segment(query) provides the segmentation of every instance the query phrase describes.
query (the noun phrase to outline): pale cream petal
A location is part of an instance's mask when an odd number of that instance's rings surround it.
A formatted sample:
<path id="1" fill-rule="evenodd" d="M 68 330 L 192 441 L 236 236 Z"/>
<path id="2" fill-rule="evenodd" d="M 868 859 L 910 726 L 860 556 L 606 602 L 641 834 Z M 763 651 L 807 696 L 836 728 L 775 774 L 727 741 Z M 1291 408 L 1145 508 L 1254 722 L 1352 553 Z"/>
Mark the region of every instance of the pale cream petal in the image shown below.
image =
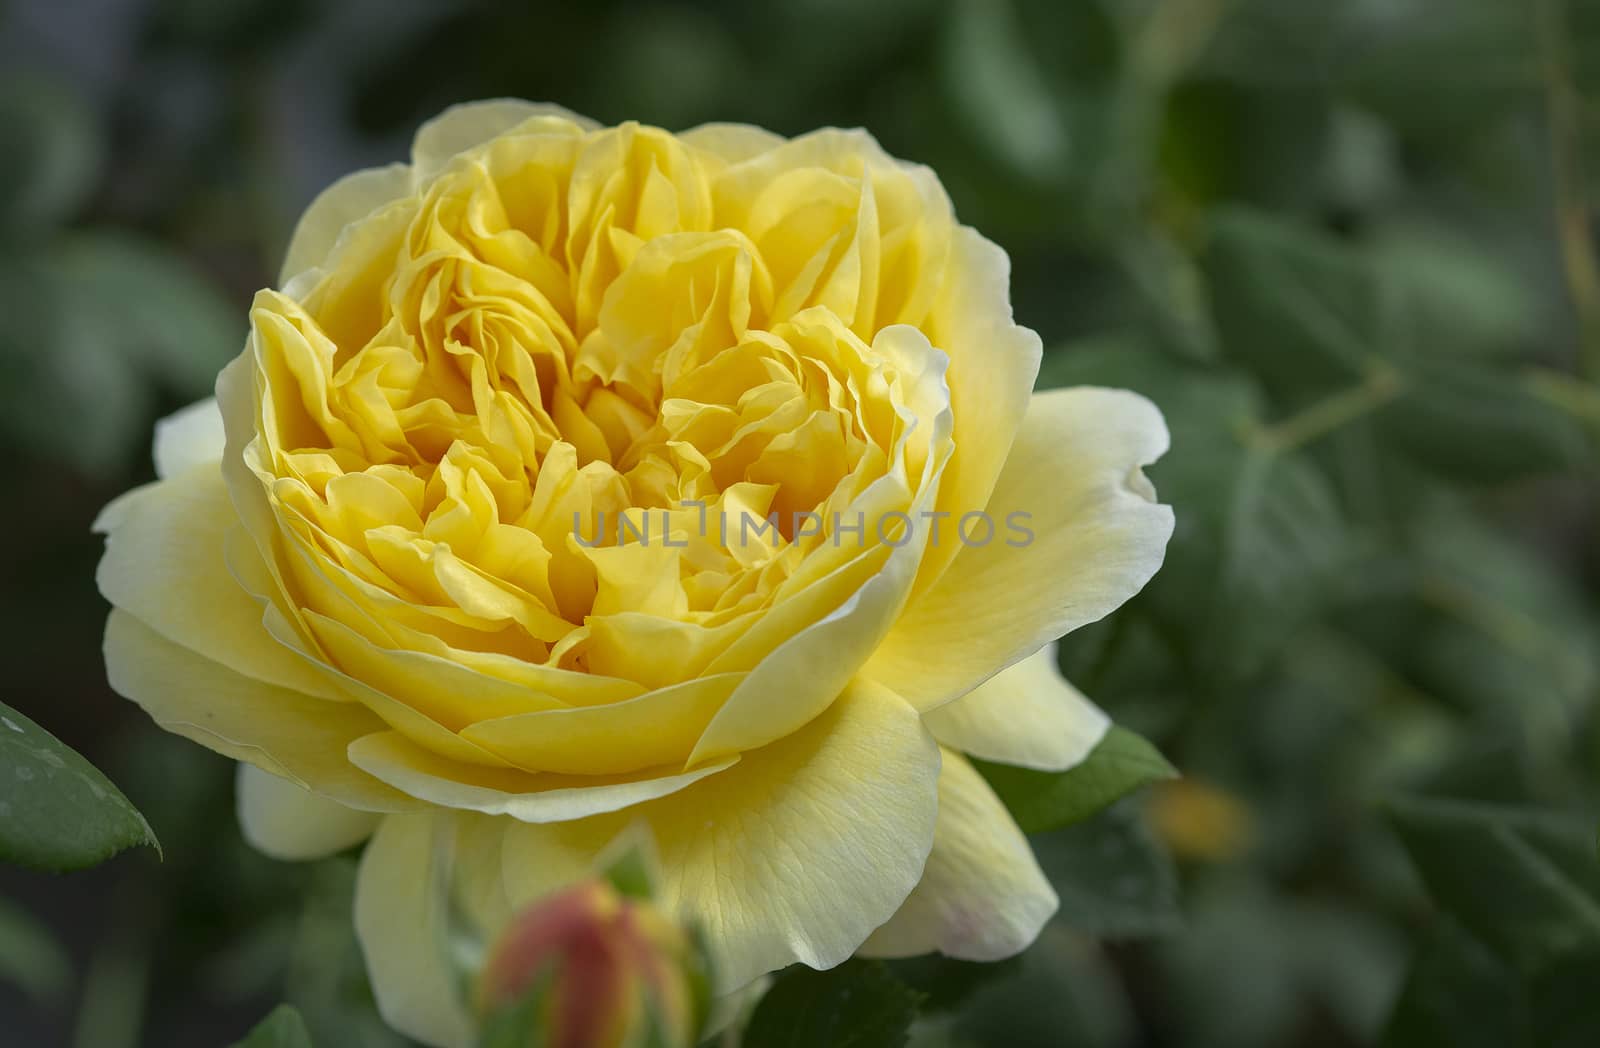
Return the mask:
<path id="1" fill-rule="evenodd" d="M 444 807 L 508 816 L 523 822 L 536 823 L 565 821 L 619 810 L 673 793 L 735 765 L 739 758 L 732 757 L 684 772 L 609 778 L 530 774 L 516 770 L 464 765 L 437 755 L 394 731 L 369 735 L 353 742 L 348 750 L 352 763 L 407 794 Z"/>
<path id="2" fill-rule="evenodd" d="M 540 825 L 511 824 L 504 846 L 506 886 L 512 900 L 521 903 L 586 875 L 596 855 L 635 819 L 647 826 L 659 846 L 661 861 L 660 903 L 680 920 L 698 923 L 717 954 L 717 992 L 729 992 L 763 973 L 798 962 L 822 969 L 842 962 L 897 909 L 921 876 L 933 835 L 939 759 L 937 747 L 909 706 L 884 688 L 858 680 L 821 716 L 792 736 L 745 756 L 737 766 L 670 796 L 620 812 L 572 822 Z"/>
<path id="3" fill-rule="evenodd" d="M 1010 259 L 1004 251 L 969 227 L 958 227 L 953 235 L 944 286 L 927 324 L 931 339 L 950 356 L 949 380 L 955 423 L 955 452 L 941 482 L 937 509 L 951 515 L 937 542 L 931 544 L 917 581 L 918 594 L 933 586 L 963 548 L 954 530 L 962 515 L 985 509 L 1028 405 L 1041 360 L 1041 343 L 1038 334 L 1014 323 L 1010 297 Z"/>
<path id="4" fill-rule="evenodd" d="M 220 462 L 225 441 L 222 417 L 214 396 L 192 404 L 158 421 L 155 426 L 153 456 L 158 478 L 170 478 L 195 466 Z"/>
<path id="5" fill-rule="evenodd" d="M 1058 907 L 1058 898 L 1035 860 L 1027 841 L 985 781 L 960 754 L 945 750 L 939 782 L 939 810 L 934 843 L 922 880 L 895 916 L 870 937 L 859 952 L 868 956 L 901 957 L 936 951 L 964 960 L 995 961 L 1014 955 L 1031 944 Z"/>
<path id="6" fill-rule="evenodd" d="M 383 206 L 412 192 L 413 183 L 410 165 L 393 163 L 386 166 L 358 171 L 339 179 L 320 193 L 301 216 L 291 237 L 279 276 L 279 288 L 287 286 L 295 276 L 325 263 L 344 229 L 352 223 L 368 216 Z"/>
<path id="7" fill-rule="evenodd" d="M 374 831 L 381 817 L 370 812 L 356 810 L 320 796 L 303 787 L 245 762 L 236 767 L 236 809 L 244 838 L 258 850 L 271 857 L 288 861 L 314 860 L 328 857 L 363 841 Z"/>
<path id="8" fill-rule="evenodd" d="M 422 125 L 414 138 L 412 150 L 413 165 L 419 181 L 430 178 L 458 154 L 483 144 L 532 119 L 541 117 L 570 122 L 586 132 L 599 128 L 594 121 L 553 104 L 531 102 L 518 99 L 491 99 L 455 105 Z"/>
<path id="9" fill-rule="evenodd" d="M 864 670 L 925 711 L 959 697 L 1062 634 L 1104 617 L 1138 592 L 1159 568 L 1174 524 L 1171 508 L 1154 502 L 1154 492 L 1139 468 L 1156 460 L 1167 449 L 1168 433 L 1158 410 L 1145 398 L 1123 391 L 1083 387 L 1034 395 L 986 511 L 995 528 L 988 544 L 965 546 L 935 586 L 914 600 Z"/>
<path id="10" fill-rule="evenodd" d="M 239 521 L 220 470 L 192 469 L 125 494 L 105 509 L 94 527 L 108 533 L 106 549 L 95 578 L 107 601 L 136 617 L 161 636 L 249 678 L 321 698 L 345 699 L 331 678 L 270 635 L 263 625 L 263 605 L 248 593 L 230 573 L 224 551 L 228 533 Z"/>
<path id="11" fill-rule="evenodd" d="M 1045 771 L 1061 772 L 1080 764 L 1104 737 L 1111 719 L 1061 676 L 1057 661 L 1057 645 L 1052 643 L 985 682 L 969 694 L 925 713 L 923 722 L 942 744 L 980 759 Z"/>
<path id="12" fill-rule="evenodd" d="M 766 151 L 780 146 L 786 141 L 783 137 L 759 127 L 745 124 L 713 122 L 701 125 L 680 134 L 680 139 L 693 148 L 708 152 L 727 163 L 738 163 Z"/>
<path id="13" fill-rule="evenodd" d="M 451 858 L 455 833 L 451 815 L 423 813 L 385 817 L 362 856 L 355 889 L 355 926 L 379 1012 L 391 1027 L 432 1048 L 469 1048 L 473 1039 L 473 1025 L 458 991 L 452 962 L 451 925 Z M 466 853 L 461 860 L 471 862 L 474 856 Z"/>
<path id="14" fill-rule="evenodd" d="M 352 740 L 383 729 L 383 722 L 358 703 L 321 700 L 253 680 L 172 643 L 124 611 L 113 609 L 106 628 L 105 649 L 108 677 L 114 690 L 137 703 L 161 726 L 233 759 L 251 763 L 344 805 L 370 811 L 402 811 L 420 804 L 350 764 L 345 751 Z"/>

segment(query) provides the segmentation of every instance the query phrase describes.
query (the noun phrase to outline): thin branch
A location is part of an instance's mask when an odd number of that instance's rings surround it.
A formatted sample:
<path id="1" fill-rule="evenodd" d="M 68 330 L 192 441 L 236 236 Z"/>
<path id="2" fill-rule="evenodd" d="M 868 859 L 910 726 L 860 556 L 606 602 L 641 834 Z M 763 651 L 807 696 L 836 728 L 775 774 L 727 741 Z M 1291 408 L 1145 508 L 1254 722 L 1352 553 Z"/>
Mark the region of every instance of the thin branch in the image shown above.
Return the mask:
<path id="1" fill-rule="evenodd" d="M 1582 161 L 1582 103 L 1573 83 L 1568 33 L 1563 0 L 1537 0 L 1536 9 L 1548 113 L 1551 160 L 1553 169 L 1556 221 L 1567 285 L 1578 319 L 1583 372 L 1590 381 L 1600 382 L 1600 262 L 1597 262 Z"/>
<path id="2" fill-rule="evenodd" d="M 1404 391 L 1405 381 L 1393 368 L 1380 362 L 1374 364 L 1367 380 L 1358 385 L 1331 395 L 1278 422 L 1257 427 L 1248 437 L 1250 444 L 1273 452 L 1287 452 L 1303 447 L 1384 406 Z"/>

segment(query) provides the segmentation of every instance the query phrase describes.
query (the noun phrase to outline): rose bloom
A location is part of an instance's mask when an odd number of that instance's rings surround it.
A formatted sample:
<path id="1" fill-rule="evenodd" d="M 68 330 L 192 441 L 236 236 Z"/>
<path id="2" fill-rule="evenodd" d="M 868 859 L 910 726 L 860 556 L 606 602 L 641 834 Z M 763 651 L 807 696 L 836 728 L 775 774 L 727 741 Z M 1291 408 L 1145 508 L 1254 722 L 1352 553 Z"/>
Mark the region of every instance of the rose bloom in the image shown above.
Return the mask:
<path id="1" fill-rule="evenodd" d="M 660 845 L 663 910 L 705 932 L 722 994 L 793 962 L 827 968 L 855 953 L 1001 959 L 1029 945 L 1058 903 L 1021 833 L 965 756 L 1053 771 L 1082 761 L 1108 721 L 1056 673 L 1052 640 L 1117 608 L 1157 571 L 1173 522 L 1140 471 L 1168 445 L 1160 413 L 1138 395 L 1089 387 L 1032 394 L 1041 342 L 1011 319 L 1006 254 L 961 224 L 932 172 L 891 158 L 865 132 L 825 130 L 788 140 L 749 126 L 707 125 L 679 135 L 633 124 L 608 129 L 549 106 L 502 100 L 453 108 L 419 130 L 410 163 L 356 173 L 323 192 L 296 228 L 278 289 L 256 295 L 245 350 L 219 376 L 216 398 L 168 418 L 155 432 L 158 481 L 112 502 L 96 524 L 109 538 L 97 581 L 112 605 L 105 645 L 111 683 L 165 727 L 240 761 L 238 804 L 244 835 L 268 855 L 309 860 L 369 840 L 361 865 L 354 916 L 381 1011 L 393 1026 L 433 1046 L 470 1041 L 470 1008 L 454 996 L 448 915 L 463 907 L 492 929 L 530 900 L 590 875 L 597 853 L 640 822 Z"/>

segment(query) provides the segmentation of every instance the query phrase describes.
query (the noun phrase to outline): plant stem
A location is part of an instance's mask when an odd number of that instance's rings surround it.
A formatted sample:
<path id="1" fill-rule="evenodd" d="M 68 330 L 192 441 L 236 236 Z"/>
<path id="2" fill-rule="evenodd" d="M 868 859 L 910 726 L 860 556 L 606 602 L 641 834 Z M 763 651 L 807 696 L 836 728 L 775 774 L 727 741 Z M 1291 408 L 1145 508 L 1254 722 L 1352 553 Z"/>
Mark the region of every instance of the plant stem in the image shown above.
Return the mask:
<path id="1" fill-rule="evenodd" d="M 1279 453 L 1295 450 L 1327 435 L 1388 403 L 1404 390 L 1404 383 L 1397 371 L 1385 364 L 1375 362 L 1366 381 L 1349 389 L 1331 395 L 1278 422 L 1256 428 L 1249 438 L 1251 443 L 1268 451 Z"/>
<path id="2" fill-rule="evenodd" d="M 1600 388 L 1564 372 L 1547 368 L 1536 367 L 1528 369 L 1526 381 L 1531 391 L 1600 433 Z"/>
<path id="3" fill-rule="evenodd" d="M 1596 259 L 1581 156 L 1582 124 L 1579 98 L 1572 81 L 1568 33 L 1563 0 L 1537 0 L 1536 13 L 1547 102 L 1557 228 L 1567 285 L 1578 319 L 1582 369 L 1589 381 L 1600 382 L 1600 265 Z"/>

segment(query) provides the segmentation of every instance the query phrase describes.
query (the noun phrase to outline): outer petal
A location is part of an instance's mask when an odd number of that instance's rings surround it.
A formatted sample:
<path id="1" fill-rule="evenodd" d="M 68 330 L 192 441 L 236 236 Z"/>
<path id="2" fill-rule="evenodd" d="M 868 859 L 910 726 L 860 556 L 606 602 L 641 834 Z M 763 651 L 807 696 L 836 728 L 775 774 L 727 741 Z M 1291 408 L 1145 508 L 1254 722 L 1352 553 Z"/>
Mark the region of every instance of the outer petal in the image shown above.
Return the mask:
<path id="1" fill-rule="evenodd" d="M 598 853 L 635 818 L 647 824 L 657 841 L 662 862 L 661 904 L 682 919 L 699 925 L 717 954 L 718 993 L 735 989 L 759 975 L 797 961 L 822 969 L 842 962 L 897 909 L 920 878 L 932 842 L 936 805 L 938 750 L 910 708 L 886 689 L 858 680 L 822 715 L 791 737 L 744 756 L 739 765 L 674 795 L 612 815 L 544 826 L 513 824 L 507 831 L 504 853 L 507 892 L 519 903 L 585 876 Z"/>
<path id="2" fill-rule="evenodd" d="M 410 165 L 393 163 L 386 166 L 358 171 L 339 179 L 321 192 L 303 213 L 290 240 L 279 276 L 280 289 L 300 273 L 323 264 L 346 226 L 373 213 L 385 204 L 409 194 L 414 189 Z"/>
<path id="3" fill-rule="evenodd" d="M 734 765 L 740 758 L 732 757 L 682 773 L 660 772 L 653 776 L 602 778 L 531 774 L 516 770 L 461 765 L 413 743 L 397 732 L 382 732 L 354 741 L 349 748 L 350 759 L 359 767 L 410 795 L 445 807 L 475 811 L 491 815 L 508 815 L 522 822 L 538 823 L 570 820 L 621 809 L 667 795 Z"/>
<path id="4" fill-rule="evenodd" d="M 1030 945 L 1059 906 L 1057 897 L 1038 865 L 1026 840 L 994 793 L 964 758 L 946 749 L 939 781 L 939 812 L 934 845 L 922 880 L 896 915 L 870 937 L 861 949 L 862 954 L 895 957 L 938 951 L 956 958 L 991 962 L 1014 955 Z"/>
<path id="5" fill-rule="evenodd" d="M 942 744 L 981 759 L 1052 772 L 1065 771 L 1083 761 L 1103 737 L 1111 724 L 1108 717 L 1060 675 L 1055 644 L 1051 644 L 996 675 L 969 694 L 925 714 L 924 723 Z"/>
<path id="6" fill-rule="evenodd" d="M 987 505 L 1031 398 L 1041 359 L 1041 344 L 1038 334 L 1014 323 L 1010 299 L 1010 260 L 1004 251 L 969 227 L 955 229 L 943 293 L 928 320 L 930 336 L 951 358 L 949 377 L 955 422 L 955 452 L 941 482 L 938 510 L 952 514 L 952 522 Z M 951 523 L 929 549 L 918 579 L 919 594 L 934 584 L 962 549 Z"/>
<path id="7" fill-rule="evenodd" d="M 192 404 L 158 421 L 155 428 L 153 454 L 157 476 L 164 479 L 172 477 L 194 466 L 220 462 L 224 445 L 224 434 L 222 418 L 214 396 Z"/>
<path id="8" fill-rule="evenodd" d="M 254 764 L 347 806 L 373 811 L 399 811 L 414 808 L 418 803 L 351 765 L 344 753 L 353 739 L 383 728 L 383 723 L 360 704 L 314 698 L 252 680 L 166 640 L 125 611 L 113 609 L 106 628 L 105 653 L 111 687 L 142 706 L 161 726 L 232 758 Z"/>
<path id="9" fill-rule="evenodd" d="M 913 602 L 864 671 L 925 711 L 951 701 L 1068 631 L 1102 618 L 1137 593 L 1159 568 L 1174 524 L 1171 509 L 1154 501 L 1154 491 L 1138 468 L 1157 459 L 1169 445 L 1166 427 L 1157 409 L 1145 398 L 1123 391 L 1083 387 L 1035 395 L 986 510 L 996 529 L 992 542 L 964 547 L 936 585 Z M 1030 541 L 1009 525 L 1017 521 L 1033 535 Z"/>
<path id="10" fill-rule="evenodd" d="M 677 136 L 690 146 L 710 153 L 727 163 L 738 163 L 766 151 L 781 146 L 786 140 L 773 132 L 748 124 L 714 122 L 700 125 Z"/>
<path id="11" fill-rule="evenodd" d="M 452 106 L 420 127 L 413 142 L 412 155 L 416 177 L 420 180 L 429 178 L 444 166 L 451 157 L 482 144 L 535 117 L 549 117 L 568 121 L 587 131 L 599 128 L 594 121 L 553 104 L 531 102 L 518 99 L 491 99 Z"/>
<path id="12" fill-rule="evenodd" d="M 380 1013 L 390 1026 L 433 1048 L 465 1048 L 472 1043 L 472 1023 L 457 992 L 452 969 L 449 918 L 452 897 L 449 842 L 451 826 L 448 817 L 428 812 L 384 818 L 363 856 L 357 878 L 355 897 L 355 926 Z"/>
<path id="13" fill-rule="evenodd" d="M 227 533 L 239 521 L 220 470 L 195 468 L 124 495 L 104 509 L 94 527 L 108 533 L 107 549 L 95 577 L 101 592 L 113 605 L 133 615 L 163 637 L 237 673 L 267 684 L 325 698 L 341 698 L 330 679 L 271 636 L 263 626 L 263 607 L 230 575 L 224 551 Z"/>
<path id="14" fill-rule="evenodd" d="M 381 817 L 325 799 L 298 785 L 246 763 L 240 763 L 236 775 L 236 807 L 243 835 L 256 849 L 273 858 L 294 861 L 325 858 L 365 840 L 375 829 Z"/>

